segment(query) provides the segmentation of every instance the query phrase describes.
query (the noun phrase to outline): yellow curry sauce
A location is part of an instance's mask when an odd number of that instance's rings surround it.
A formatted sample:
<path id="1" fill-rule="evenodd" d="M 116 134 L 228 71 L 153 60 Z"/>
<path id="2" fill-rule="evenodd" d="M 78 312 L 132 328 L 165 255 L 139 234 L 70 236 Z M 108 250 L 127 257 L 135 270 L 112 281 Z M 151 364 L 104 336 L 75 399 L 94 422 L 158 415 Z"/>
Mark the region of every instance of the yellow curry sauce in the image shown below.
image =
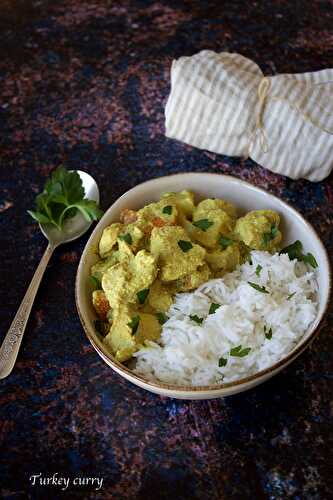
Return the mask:
<path id="1" fill-rule="evenodd" d="M 165 313 L 171 307 L 175 293 L 193 290 L 210 279 L 220 277 L 233 270 L 247 259 L 250 249 L 265 250 L 275 252 L 282 238 L 279 228 L 280 218 L 277 212 L 269 210 L 256 210 L 238 218 L 236 207 L 223 199 L 205 199 L 195 205 L 193 192 L 183 191 L 178 193 L 165 193 L 157 203 L 152 203 L 137 211 L 126 209 L 121 213 L 120 222 L 114 223 L 104 229 L 99 245 L 99 254 L 101 258 L 91 269 L 91 273 L 99 288 L 93 292 L 92 299 L 94 307 L 103 325 L 105 335 L 104 342 L 119 361 L 126 361 L 149 340 L 157 340 L 160 335 Z"/>

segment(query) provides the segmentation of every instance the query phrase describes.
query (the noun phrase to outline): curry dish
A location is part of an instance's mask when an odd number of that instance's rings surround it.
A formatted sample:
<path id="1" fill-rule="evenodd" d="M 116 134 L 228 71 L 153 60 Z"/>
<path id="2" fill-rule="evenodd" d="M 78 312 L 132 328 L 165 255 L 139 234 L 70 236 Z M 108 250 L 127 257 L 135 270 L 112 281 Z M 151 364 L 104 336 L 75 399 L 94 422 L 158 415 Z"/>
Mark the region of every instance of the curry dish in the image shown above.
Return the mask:
<path id="1" fill-rule="evenodd" d="M 92 294 L 92 302 L 99 318 L 98 329 L 104 338 L 104 342 L 119 361 L 126 361 L 149 340 L 158 340 L 168 310 L 173 302 L 176 293 L 193 290 L 210 279 L 222 277 L 226 273 L 232 271 L 247 259 L 251 250 L 264 250 L 274 253 L 278 248 L 282 238 L 279 228 L 280 219 L 279 214 L 271 210 L 254 210 L 239 218 L 235 206 L 223 199 L 203 199 L 196 206 L 193 193 L 188 190 L 177 193 L 165 193 L 158 202 L 147 205 L 137 211 L 126 209 L 122 211 L 119 222 L 114 223 L 104 229 L 99 245 L 99 260 L 90 270 L 96 288 Z"/>

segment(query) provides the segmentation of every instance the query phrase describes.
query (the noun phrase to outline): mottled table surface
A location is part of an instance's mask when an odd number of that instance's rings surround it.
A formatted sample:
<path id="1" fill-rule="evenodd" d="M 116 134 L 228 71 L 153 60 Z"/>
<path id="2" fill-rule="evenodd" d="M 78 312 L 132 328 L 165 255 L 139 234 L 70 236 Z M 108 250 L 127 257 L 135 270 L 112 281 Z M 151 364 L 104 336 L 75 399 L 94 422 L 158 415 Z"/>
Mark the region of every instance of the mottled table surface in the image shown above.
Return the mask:
<path id="1" fill-rule="evenodd" d="M 26 212 L 52 169 L 60 163 L 92 173 L 101 187 L 102 205 L 104 209 L 128 189 L 144 180 L 176 172 L 198 171 L 229 173 L 266 189 L 293 204 L 314 225 L 331 253 L 333 246 L 333 176 L 320 183 L 294 181 L 275 175 L 253 163 L 211 154 L 165 138 L 163 112 L 168 91 L 171 59 L 205 49 L 236 51 L 257 61 L 266 74 L 320 70 L 333 64 L 333 3 L 323 0 L 230 1 L 68 0 L 3 0 L 0 7 L 0 95 L 1 193 L 0 197 L 1 337 L 5 334 L 47 243 Z M 34 306 L 15 370 L 10 377 L 0 382 L 0 497 L 6 499 L 32 498 L 161 499 L 328 499 L 332 493 L 332 329 L 332 315 L 310 349 L 278 376 L 252 391 L 225 399 L 202 402 L 185 402 L 154 396 L 126 382 L 103 363 L 86 340 L 77 315 L 74 298 L 74 280 L 79 258 L 88 236 L 57 250 L 46 272 Z M 70 478 L 70 485 L 63 493 L 60 486 L 34 486 L 30 477 L 49 478 Z M 75 478 L 103 478 L 103 487 L 73 485 Z"/>

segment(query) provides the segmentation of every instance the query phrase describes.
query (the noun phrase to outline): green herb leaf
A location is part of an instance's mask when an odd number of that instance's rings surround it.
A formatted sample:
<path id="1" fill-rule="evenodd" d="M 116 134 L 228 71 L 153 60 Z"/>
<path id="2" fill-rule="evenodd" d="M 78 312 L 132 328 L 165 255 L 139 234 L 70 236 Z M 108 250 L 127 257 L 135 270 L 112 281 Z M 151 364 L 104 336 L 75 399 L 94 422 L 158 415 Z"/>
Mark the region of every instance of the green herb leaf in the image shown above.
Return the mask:
<path id="1" fill-rule="evenodd" d="M 32 211 L 28 210 L 29 215 L 33 218 L 38 222 L 42 224 L 46 224 L 50 222 L 50 221 L 49 217 L 45 215 L 41 212 Z"/>
<path id="2" fill-rule="evenodd" d="M 221 305 L 216 303 L 211 303 L 209 310 L 209 314 L 213 314 L 215 313 L 217 309 L 221 307 Z"/>
<path id="3" fill-rule="evenodd" d="M 134 242 L 133 241 L 132 237 L 130 233 L 124 233 L 126 234 L 119 235 L 118 238 L 123 241 L 124 241 L 128 244 L 130 245 Z"/>
<path id="4" fill-rule="evenodd" d="M 140 304 L 144 304 L 145 301 L 149 293 L 149 288 L 148 288 L 140 290 L 137 294 L 137 297 Z"/>
<path id="5" fill-rule="evenodd" d="M 262 293 L 270 294 L 269 293 L 269 292 L 266 288 L 265 286 L 259 286 L 258 284 L 248 281 L 247 283 L 253 288 L 258 291 Z"/>
<path id="6" fill-rule="evenodd" d="M 307 253 L 305 256 L 304 254 L 302 258 L 303 262 L 304 262 L 310 265 L 314 268 L 317 268 L 318 266 L 318 264 L 315 258 L 311 253 Z"/>
<path id="7" fill-rule="evenodd" d="M 133 317 L 132 318 L 128 325 L 131 328 L 132 332 L 131 332 L 133 336 L 135 334 L 138 328 L 140 321 L 140 317 L 141 316 L 137 315 Z"/>
<path id="8" fill-rule="evenodd" d="M 103 320 L 97 319 L 95 320 L 94 321 L 94 327 L 97 333 L 104 337 L 107 335 L 109 328 L 109 327 L 108 323 L 101 321 Z"/>
<path id="9" fill-rule="evenodd" d="M 260 273 L 262 269 L 262 267 L 259 263 L 256 268 L 256 271 L 255 272 L 258 277 L 260 276 Z"/>
<path id="10" fill-rule="evenodd" d="M 268 328 L 270 329 L 268 331 L 266 325 L 264 327 L 264 331 L 266 339 L 271 340 L 272 336 L 272 328 Z"/>
<path id="11" fill-rule="evenodd" d="M 203 318 L 201 318 L 196 315 L 190 315 L 190 317 L 189 315 L 190 319 L 200 325 L 202 324 L 203 320 Z"/>
<path id="12" fill-rule="evenodd" d="M 287 253 L 289 257 L 290 261 L 291 260 L 297 259 L 298 261 L 302 261 L 310 265 L 314 268 L 318 268 L 318 264 L 314 256 L 310 253 L 307 253 L 305 256 L 302 252 L 303 247 L 301 242 L 297 239 L 293 244 L 289 245 L 281 250 L 279 254 Z"/>
<path id="13" fill-rule="evenodd" d="M 170 205 L 168 205 L 164 207 L 162 211 L 162 213 L 169 215 L 171 215 L 172 211 L 172 208 L 174 208 Z"/>
<path id="14" fill-rule="evenodd" d="M 278 227 L 274 224 L 273 224 L 269 233 L 264 233 L 263 236 L 263 243 L 266 247 L 267 246 L 269 242 L 273 240 L 276 236 L 278 232 Z"/>
<path id="15" fill-rule="evenodd" d="M 32 211 L 28 211 L 29 215 L 42 224 L 53 224 L 57 229 L 61 230 L 66 220 L 75 216 L 79 211 L 89 221 L 100 219 L 102 213 L 95 201 L 84 198 L 85 193 L 81 179 L 77 171 L 67 171 L 63 166 L 59 166 L 52 174 L 50 179 L 46 183 L 42 192 L 35 198 L 36 210 Z"/>
<path id="16" fill-rule="evenodd" d="M 101 286 L 101 282 L 96 276 L 92 275 L 89 277 L 92 284 L 95 290 L 103 288 Z"/>
<path id="17" fill-rule="evenodd" d="M 290 260 L 295 260 L 293 259 L 302 260 L 303 253 L 302 252 L 302 247 L 303 249 L 302 243 L 298 240 L 297 239 L 294 243 L 287 246 L 280 251 L 279 254 L 280 255 L 285 253 L 288 254 Z"/>
<path id="18" fill-rule="evenodd" d="M 292 299 L 291 298 L 297 293 L 295 292 L 291 293 L 291 294 L 287 296 L 287 299 L 288 301 Z"/>
<path id="19" fill-rule="evenodd" d="M 155 314 L 157 315 L 156 316 L 160 324 L 161 325 L 162 325 L 166 322 L 168 318 L 167 317 L 164 313 L 160 312 Z"/>
<path id="20" fill-rule="evenodd" d="M 179 240 L 178 243 L 178 245 L 184 253 L 186 253 L 193 248 L 193 246 L 191 242 L 183 240 Z"/>
<path id="21" fill-rule="evenodd" d="M 223 250 L 227 248 L 230 245 L 234 243 L 234 241 L 226 237 L 221 235 L 218 240 L 219 245 L 220 245 Z"/>
<path id="22" fill-rule="evenodd" d="M 220 357 L 218 362 L 218 366 L 221 367 L 222 367 L 226 366 L 227 362 L 227 359 L 223 357 Z"/>
<path id="23" fill-rule="evenodd" d="M 244 357 L 249 354 L 249 353 L 251 349 L 250 347 L 244 348 L 240 345 L 236 347 L 235 347 L 230 350 L 230 355 L 236 357 Z"/>
<path id="24" fill-rule="evenodd" d="M 206 219 L 200 219 L 200 220 L 193 222 L 193 225 L 198 228 L 205 232 L 206 232 L 208 228 L 212 226 L 215 223 Z"/>

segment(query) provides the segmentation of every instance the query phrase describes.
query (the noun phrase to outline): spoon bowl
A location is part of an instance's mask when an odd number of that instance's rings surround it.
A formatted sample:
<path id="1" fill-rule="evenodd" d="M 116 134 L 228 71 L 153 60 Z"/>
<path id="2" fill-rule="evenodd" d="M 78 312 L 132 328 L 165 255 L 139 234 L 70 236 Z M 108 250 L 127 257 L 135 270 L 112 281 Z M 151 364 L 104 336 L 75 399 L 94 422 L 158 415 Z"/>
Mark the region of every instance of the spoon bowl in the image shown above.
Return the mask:
<path id="1" fill-rule="evenodd" d="M 54 248 L 58 245 L 72 241 L 83 235 L 90 227 L 93 221 L 89 221 L 83 216 L 81 212 L 78 212 L 75 216 L 65 221 L 62 230 L 57 229 L 55 226 L 48 224 L 39 224 L 40 229 L 44 235 L 49 241 Z M 82 181 L 83 187 L 85 191 L 85 197 L 96 202 L 98 205 L 100 200 L 99 190 L 96 182 L 92 176 L 83 171 L 77 170 L 78 173 Z"/>

